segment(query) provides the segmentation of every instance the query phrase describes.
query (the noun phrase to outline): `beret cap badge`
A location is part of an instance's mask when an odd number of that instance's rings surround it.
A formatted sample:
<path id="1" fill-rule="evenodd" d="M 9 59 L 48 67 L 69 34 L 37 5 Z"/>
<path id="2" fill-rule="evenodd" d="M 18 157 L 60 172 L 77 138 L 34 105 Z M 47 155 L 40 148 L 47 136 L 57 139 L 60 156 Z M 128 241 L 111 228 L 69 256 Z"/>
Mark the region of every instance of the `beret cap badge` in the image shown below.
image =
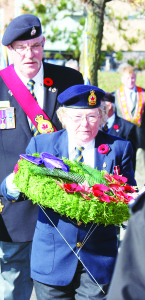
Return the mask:
<path id="1" fill-rule="evenodd" d="M 97 96 L 96 98 L 95 92 L 96 91 L 92 90 L 91 89 L 90 94 L 88 98 L 88 101 L 89 105 L 96 105 L 97 101 Z"/>
<path id="2" fill-rule="evenodd" d="M 36 30 L 34 26 L 31 31 L 31 36 L 34 36 L 36 34 Z"/>

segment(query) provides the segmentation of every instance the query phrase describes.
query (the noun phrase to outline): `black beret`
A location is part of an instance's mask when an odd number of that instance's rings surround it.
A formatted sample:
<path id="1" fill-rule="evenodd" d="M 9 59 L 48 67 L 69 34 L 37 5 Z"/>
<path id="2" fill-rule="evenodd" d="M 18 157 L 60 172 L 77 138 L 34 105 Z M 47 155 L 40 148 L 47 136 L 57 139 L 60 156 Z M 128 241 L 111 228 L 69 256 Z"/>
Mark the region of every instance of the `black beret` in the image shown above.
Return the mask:
<path id="1" fill-rule="evenodd" d="M 58 95 L 58 102 L 64 106 L 66 107 L 79 108 L 84 108 L 88 109 L 95 108 L 99 107 L 101 104 L 101 100 L 105 93 L 104 91 L 95 86 L 89 85 L 85 85 L 81 84 L 83 85 L 75 85 L 70 87 Z"/>
<path id="2" fill-rule="evenodd" d="M 21 15 L 15 18 L 10 22 L 5 31 L 2 39 L 2 43 L 4 46 L 8 46 L 9 45 L 13 42 L 19 40 L 27 40 L 35 38 L 41 35 L 42 33 L 41 23 L 39 19 L 35 16 L 30 14 L 23 14 L 25 15 Z"/>
<path id="3" fill-rule="evenodd" d="M 109 93 L 106 92 L 105 96 L 103 97 L 102 101 L 107 101 L 113 103 L 115 103 L 115 96 L 113 94 Z"/>

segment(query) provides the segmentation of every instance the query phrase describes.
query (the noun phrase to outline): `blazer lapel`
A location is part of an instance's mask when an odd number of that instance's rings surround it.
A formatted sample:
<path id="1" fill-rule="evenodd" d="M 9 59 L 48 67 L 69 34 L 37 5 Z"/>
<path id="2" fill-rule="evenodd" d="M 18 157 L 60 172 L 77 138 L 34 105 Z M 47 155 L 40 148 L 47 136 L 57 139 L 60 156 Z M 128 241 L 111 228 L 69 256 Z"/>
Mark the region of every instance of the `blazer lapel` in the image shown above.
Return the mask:
<path id="1" fill-rule="evenodd" d="M 106 141 L 105 136 L 109 135 L 107 134 L 106 133 L 104 137 L 104 135 L 105 134 L 100 131 L 99 131 L 95 140 L 95 151 L 94 156 L 95 154 L 95 168 L 96 168 L 101 171 L 101 170 L 105 170 L 109 173 L 111 173 L 113 164 L 113 160 L 111 159 L 110 158 L 112 150 L 109 144 L 109 151 L 105 154 L 103 154 L 98 151 L 98 147 L 103 144 L 107 144 Z"/>
<path id="2" fill-rule="evenodd" d="M 56 106 L 57 102 L 58 89 L 54 86 L 50 86 L 46 84 L 44 86 L 44 111 L 48 116 L 51 120 L 53 117 L 54 113 L 57 108 Z M 43 63 L 44 71 L 44 78 L 48 78 L 52 75 L 49 75 L 49 70 L 48 65 L 47 63 L 47 68 L 45 63 Z M 54 79 L 52 78 L 51 78 L 52 80 Z"/>
<path id="3" fill-rule="evenodd" d="M 117 136 L 120 136 L 121 134 L 122 129 L 122 125 L 120 120 L 117 116 L 116 114 L 115 116 L 115 120 L 111 128 L 109 132 L 109 134 Z M 120 128 L 116 129 L 113 127 L 114 125 L 118 125 L 119 127 Z"/>
<path id="4" fill-rule="evenodd" d="M 45 85 L 44 88 L 44 112 L 48 115 L 49 119 L 52 119 L 56 108 L 57 98 L 58 90 L 55 88 L 47 88 Z"/>
<path id="5" fill-rule="evenodd" d="M 62 134 L 58 137 L 56 143 L 54 144 L 54 148 L 55 154 L 53 154 L 57 157 L 62 157 L 69 158 L 68 147 L 68 135 L 66 130 L 64 130 Z"/>

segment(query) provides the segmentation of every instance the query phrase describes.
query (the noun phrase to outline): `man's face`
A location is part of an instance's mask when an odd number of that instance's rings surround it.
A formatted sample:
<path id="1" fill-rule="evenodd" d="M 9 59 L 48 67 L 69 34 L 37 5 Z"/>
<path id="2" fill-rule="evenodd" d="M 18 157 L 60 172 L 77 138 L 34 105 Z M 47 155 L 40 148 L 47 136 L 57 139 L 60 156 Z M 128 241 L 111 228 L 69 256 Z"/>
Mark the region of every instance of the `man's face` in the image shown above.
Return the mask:
<path id="1" fill-rule="evenodd" d="M 126 73 L 122 76 L 122 83 L 129 89 L 133 89 L 135 85 L 136 81 L 136 77 L 135 73 L 131 74 L 133 75 Z"/>
<path id="2" fill-rule="evenodd" d="M 63 121 L 64 121 L 67 130 L 70 137 L 71 138 L 76 142 L 76 145 L 84 145 L 84 144 L 89 142 L 94 139 L 94 138 L 97 134 L 99 129 L 101 117 L 100 116 L 98 108 L 90 109 L 77 109 L 67 108 L 67 110 Z"/>
<path id="3" fill-rule="evenodd" d="M 11 46 L 8 46 L 9 49 L 12 62 L 16 68 L 21 74 L 27 78 L 32 78 L 37 74 L 40 69 L 43 56 L 43 48 L 45 40 L 45 39 L 42 35 L 38 37 L 33 39 L 22 41 L 14 41 Z"/>

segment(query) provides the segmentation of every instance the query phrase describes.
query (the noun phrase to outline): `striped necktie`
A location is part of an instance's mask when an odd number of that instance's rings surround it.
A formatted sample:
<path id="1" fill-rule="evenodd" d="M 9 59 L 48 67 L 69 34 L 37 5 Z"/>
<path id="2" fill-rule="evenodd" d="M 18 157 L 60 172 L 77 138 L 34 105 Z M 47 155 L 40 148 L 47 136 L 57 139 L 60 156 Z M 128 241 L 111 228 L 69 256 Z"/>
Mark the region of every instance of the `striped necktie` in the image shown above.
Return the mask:
<path id="1" fill-rule="evenodd" d="M 108 128 L 108 122 L 106 122 L 106 123 L 102 129 L 103 129 L 103 131 L 107 133 L 109 129 Z"/>
<path id="2" fill-rule="evenodd" d="M 82 146 L 78 146 L 80 147 L 75 147 L 75 149 L 77 153 L 74 160 L 78 161 L 76 162 L 80 162 L 84 163 L 84 159 L 82 153 L 82 152 L 85 148 Z"/>
<path id="3" fill-rule="evenodd" d="M 37 101 L 37 99 L 34 93 L 34 87 L 35 81 L 31 79 L 30 79 L 27 84 L 27 87 L 30 92 L 36 101 Z M 31 121 L 31 126 L 30 126 L 33 136 L 35 136 L 39 133 L 38 132 L 35 126 L 34 126 L 32 122 Z"/>
<path id="4" fill-rule="evenodd" d="M 28 89 L 36 101 L 37 101 L 37 99 L 34 93 L 34 87 L 35 81 L 31 79 L 30 79 L 27 84 Z"/>

